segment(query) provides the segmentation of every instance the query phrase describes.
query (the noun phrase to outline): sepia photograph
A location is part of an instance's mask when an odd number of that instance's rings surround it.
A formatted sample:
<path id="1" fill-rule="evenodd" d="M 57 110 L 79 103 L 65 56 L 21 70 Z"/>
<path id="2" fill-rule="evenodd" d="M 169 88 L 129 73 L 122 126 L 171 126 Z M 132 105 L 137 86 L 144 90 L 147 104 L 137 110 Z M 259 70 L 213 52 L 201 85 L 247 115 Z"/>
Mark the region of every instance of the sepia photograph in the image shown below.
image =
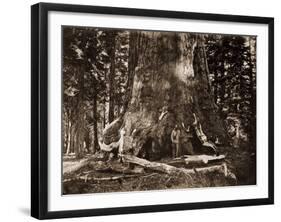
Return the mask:
<path id="1" fill-rule="evenodd" d="M 257 36 L 224 34 L 165 31 L 117 29 L 98 27 L 62 26 L 62 114 L 62 160 L 62 195 L 101 193 L 203 188 L 250 185 L 256 185 L 256 52 Z"/>

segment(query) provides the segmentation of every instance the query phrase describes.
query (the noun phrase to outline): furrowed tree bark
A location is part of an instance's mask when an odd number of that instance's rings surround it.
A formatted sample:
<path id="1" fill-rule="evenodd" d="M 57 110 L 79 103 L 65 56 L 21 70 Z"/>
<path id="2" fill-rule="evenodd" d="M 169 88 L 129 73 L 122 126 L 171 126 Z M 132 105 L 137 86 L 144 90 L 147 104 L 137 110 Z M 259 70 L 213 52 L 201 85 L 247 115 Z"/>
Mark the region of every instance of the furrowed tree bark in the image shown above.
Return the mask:
<path id="1" fill-rule="evenodd" d="M 124 145 L 126 149 L 131 150 L 134 155 L 139 155 L 143 157 L 142 151 L 146 149 L 155 150 L 151 152 L 169 154 L 171 149 L 170 134 L 175 124 L 189 126 L 194 122 L 193 113 L 198 116 L 204 132 L 207 134 L 208 138 L 213 138 L 217 136 L 222 138 L 226 137 L 222 121 L 218 118 L 216 107 L 214 103 L 211 90 L 209 86 L 208 70 L 204 52 L 203 38 L 197 34 L 179 33 L 157 32 L 139 32 L 138 37 L 139 47 L 135 50 L 138 56 L 135 66 L 134 77 L 131 99 L 127 111 L 124 116 L 124 125 L 127 137 L 131 137 L 133 141 Z M 187 135 L 182 127 L 182 146 L 184 150 Z M 167 113 L 160 121 L 159 118 L 162 109 L 168 109 Z"/>
<path id="2" fill-rule="evenodd" d="M 128 75 L 127 86 L 127 90 L 124 107 L 124 111 L 126 111 L 132 95 L 133 80 L 134 80 L 135 69 L 137 65 L 138 57 L 138 46 L 139 48 L 138 41 L 138 32 L 132 32 L 134 31 L 130 32 L 129 41 L 129 49 L 128 68 Z"/>
<path id="3" fill-rule="evenodd" d="M 83 103 L 84 95 L 84 78 L 85 68 L 86 68 L 84 63 L 81 64 L 78 70 L 79 80 L 79 88 L 80 90 L 78 96 L 78 109 L 76 122 L 74 125 L 75 129 L 74 148 L 76 157 L 79 158 L 81 157 L 81 152 L 83 147 L 84 137 L 84 131 L 82 123 L 83 123 L 84 117 Z"/>
<path id="4" fill-rule="evenodd" d="M 134 76 L 132 87 L 131 98 L 125 113 L 119 120 L 119 129 L 115 123 L 107 130 L 104 131 L 104 138 L 109 137 L 114 125 L 118 133 L 122 127 L 125 131 L 123 152 L 148 159 L 155 159 L 171 154 L 171 133 L 176 124 L 180 126 L 181 134 L 181 144 L 182 154 L 187 154 L 186 150 L 188 146 L 188 134 L 184 127 L 192 126 L 195 114 L 209 140 L 214 140 L 218 136 L 222 142 L 226 139 L 226 135 L 224 125 L 217 112 L 217 108 L 214 102 L 213 95 L 209 86 L 208 69 L 204 49 L 204 38 L 200 35 L 185 33 L 159 32 L 148 32 L 142 31 L 137 33 L 137 37 L 134 41 L 136 46 L 130 56 L 136 56 L 134 61 L 130 60 L 131 66 L 134 67 Z M 165 109 L 165 115 L 161 115 Z"/>

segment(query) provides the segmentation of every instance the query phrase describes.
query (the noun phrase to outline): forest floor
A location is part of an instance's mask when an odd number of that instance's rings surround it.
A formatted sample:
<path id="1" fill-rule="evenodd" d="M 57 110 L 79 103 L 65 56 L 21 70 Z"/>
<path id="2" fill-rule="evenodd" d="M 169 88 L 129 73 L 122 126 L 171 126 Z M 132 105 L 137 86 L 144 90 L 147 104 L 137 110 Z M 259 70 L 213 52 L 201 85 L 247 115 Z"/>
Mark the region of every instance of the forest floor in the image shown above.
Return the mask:
<path id="1" fill-rule="evenodd" d="M 68 170 L 90 157 L 88 155 L 82 159 L 78 160 L 73 156 L 64 156 L 63 163 L 63 172 L 67 171 L 71 172 L 64 175 L 63 190 L 63 194 L 101 193 L 110 192 L 117 192 L 140 191 L 155 190 L 178 189 L 189 188 L 212 187 L 242 185 L 251 185 L 256 183 L 256 172 L 255 155 L 244 147 L 236 148 L 229 147 L 224 149 L 226 157 L 224 161 L 227 165 L 228 169 L 236 176 L 236 180 L 225 177 L 215 172 L 204 174 L 199 173 L 190 175 L 186 177 L 175 175 L 170 175 L 163 173 L 152 171 L 147 169 L 133 168 L 121 163 L 116 159 L 109 161 L 91 160 L 91 164 L 88 164 L 73 173 Z M 167 163 L 173 159 L 170 158 L 165 158 L 157 162 Z M 127 168 L 129 172 L 125 172 Z M 113 169 L 117 169 L 117 172 Z M 94 178 L 94 180 L 89 179 Z"/>

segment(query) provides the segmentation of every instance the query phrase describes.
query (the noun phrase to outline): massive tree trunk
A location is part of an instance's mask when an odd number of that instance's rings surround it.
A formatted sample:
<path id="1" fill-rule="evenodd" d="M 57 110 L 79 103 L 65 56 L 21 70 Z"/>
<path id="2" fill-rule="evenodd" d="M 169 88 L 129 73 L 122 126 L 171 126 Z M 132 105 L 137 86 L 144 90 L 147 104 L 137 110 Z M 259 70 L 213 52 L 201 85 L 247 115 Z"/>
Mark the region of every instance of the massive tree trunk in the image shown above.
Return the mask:
<path id="1" fill-rule="evenodd" d="M 185 33 L 161 32 L 139 32 L 135 41 L 138 45 L 134 50 L 134 54 L 137 54 L 137 61 L 135 61 L 134 78 L 130 101 L 127 109 L 122 118 L 123 123 L 121 127 L 125 129 L 124 150 L 135 155 L 144 157 L 147 152 L 157 153 L 162 155 L 171 153 L 171 145 L 170 136 L 173 129 L 176 124 L 181 127 L 181 145 L 184 151 L 185 144 L 188 140 L 188 136 L 185 131 L 185 127 L 191 126 L 194 121 L 194 114 L 197 116 L 204 132 L 210 140 L 216 137 L 224 138 L 225 134 L 223 125 L 216 112 L 216 107 L 214 103 L 209 85 L 208 71 L 204 51 L 203 37 L 200 35 Z M 121 125 L 119 121 L 118 126 Z"/>

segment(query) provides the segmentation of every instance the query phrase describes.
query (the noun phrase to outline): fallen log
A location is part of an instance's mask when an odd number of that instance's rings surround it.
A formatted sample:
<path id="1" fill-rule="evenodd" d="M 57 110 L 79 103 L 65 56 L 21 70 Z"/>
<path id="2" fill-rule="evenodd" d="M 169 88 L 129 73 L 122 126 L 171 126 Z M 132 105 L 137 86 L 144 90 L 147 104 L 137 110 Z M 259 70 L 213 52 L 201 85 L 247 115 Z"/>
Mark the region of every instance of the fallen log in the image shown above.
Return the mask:
<path id="1" fill-rule="evenodd" d="M 63 162 L 63 175 L 77 172 L 79 170 L 84 167 L 89 165 L 92 161 L 96 161 L 97 157 L 96 159 L 96 154 L 92 154 L 94 155 L 87 155 L 87 158 L 83 159 L 78 162 L 74 160 L 73 162 Z M 66 166 L 65 168 L 65 164 L 68 164 L 73 166 Z"/>
<path id="2" fill-rule="evenodd" d="M 194 155 L 190 155 L 188 156 L 184 156 L 188 158 L 185 158 L 185 163 L 187 164 L 199 162 L 200 163 L 208 164 L 209 162 L 220 161 L 224 159 L 225 159 L 225 155 L 214 156 L 206 155 L 198 155 L 192 156 Z"/>
<path id="3" fill-rule="evenodd" d="M 180 173 L 183 170 L 179 170 L 181 169 L 162 163 L 156 162 L 151 162 L 147 160 L 131 155 L 122 155 L 123 161 L 129 163 L 131 163 L 142 166 L 142 167 L 150 169 L 156 171 L 165 173 L 170 174 Z"/>
<path id="4" fill-rule="evenodd" d="M 191 169 L 179 168 L 163 163 L 155 162 L 151 162 L 147 160 L 130 155 L 122 155 L 124 163 L 125 162 L 126 162 L 139 165 L 143 167 L 151 170 L 160 172 L 165 173 L 170 175 L 175 174 L 182 174 L 187 175 L 199 173 L 203 173 L 218 172 L 223 173 L 227 177 L 228 173 L 227 167 L 225 163 L 218 165 L 211 166 L 207 167 L 195 168 Z"/>
<path id="5" fill-rule="evenodd" d="M 78 164 L 77 162 L 75 165 L 67 167 L 63 169 L 63 175 L 73 173 L 88 165 L 90 161 L 89 159 L 83 159 L 85 160 L 81 160 Z"/>
<path id="6" fill-rule="evenodd" d="M 226 178 L 228 176 L 228 172 L 227 165 L 224 163 L 220 165 L 209 166 L 209 167 L 196 168 L 192 169 L 196 172 L 204 173 L 219 172 L 223 173 Z"/>
<path id="7" fill-rule="evenodd" d="M 225 155 L 214 156 L 208 155 L 185 155 L 182 157 L 176 158 L 168 162 L 168 164 L 184 164 L 189 165 L 196 164 L 200 165 L 201 164 L 206 165 L 209 163 L 214 162 L 221 161 L 225 159 Z"/>
<path id="8" fill-rule="evenodd" d="M 107 173 L 105 172 L 114 173 L 131 174 L 140 174 L 144 173 L 144 169 L 141 167 L 135 167 L 132 169 L 127 166 L 125 166 L 122 164 L 107 163 L 101 164 L 98 165 L 97 163 L 93 162 L 91 162 L 90 165 L 92 165 L 95 171 L 100 172 L 102 172 Z"/>

